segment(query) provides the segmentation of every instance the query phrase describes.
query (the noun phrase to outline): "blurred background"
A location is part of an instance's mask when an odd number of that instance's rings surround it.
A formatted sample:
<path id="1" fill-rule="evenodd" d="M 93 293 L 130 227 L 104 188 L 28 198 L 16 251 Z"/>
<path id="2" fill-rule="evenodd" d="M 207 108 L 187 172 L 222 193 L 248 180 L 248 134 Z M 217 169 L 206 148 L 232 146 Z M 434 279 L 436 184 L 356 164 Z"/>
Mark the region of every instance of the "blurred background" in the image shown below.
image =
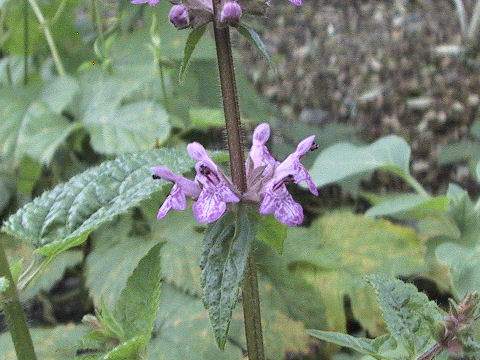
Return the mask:
<path id="1" fill-rule="evenodd" d="M 299 8 L 286 0 L 273 0 L 266 18 L 243 19 L 258 31 L 278 68 L 274 72 L 252 45 L 232 31 L 246 145 L 254 125 L 268 121 L 273 128 L 272 151 L 280 160 L 286 156 L 300 139 L 310 134 L 316 134 L 321 150 L 344 140 L 361 146 L 393 133 L 403 138 L 412 146 L 411 173 L 432 195 L 445 193 L 449 183 L 456 182 L 475 198 L 480 192 L 473 170 L 480 159 L 480 2 L 444 0 L 308 0 Z M 26 0 L 0 0 L 0 213 L 3 220 L 44 191 L 105 160 L 127 153 L 158 147 L 184 147 L 188 142 L 199 141 L 211 150 L 225 150 L 223 122 L 214 44 L 210 33 L 195 50 L 183 84 L 178 82 L 178 71 L 188 30 L 178 31 L 167 21 L 170 4 L 163 0 L 157 7 L 134 6 L 125 0 L 37 0 L 33 4 Z M 388 272 L 412 281 L 442 305 L 450 294 L 444 269 L 424 265 L 426 236 L 408 221 L 366 220 L 361 214 L 369 207 L 368 194 L 406 191 L 409 187 L 396 176 L 378 172 L 321 188 L 320 198 L 311 197 L 300 187 L 291 188 L 307 212 L 307 227 L 290 231 L 282 258 L 265 248 L 265 258 L 281 267 L 265 272 L 265 306 L 275 309 L 265 314 L 271 325 L 271 359 L 298 359 L 355 358 L 352 354 L 338 352 L 339 348 L 319 344 L 305 336 L 304 329 L 314 327 L 370 336 L 380 335 L 385 330 L 371 295 L 360 282 L 361 275 L 374 271 Z M 165 240 L 170 238 L 168 225 L 151 224 L 156 206 L 162 201 L 160 194 L 144 211 L 136 210 L 94 233 L 85 246 L 64 253 L 22 295 L 31 327 L 54 329 L 57 335 L 77 326 L 85 314 L 92 313 L 102 297 L 110 297 L 117 276 L 124 278 L 141 259 L 140 255 L 112 271 L 109 266 L 123 258 L 121 253 L 109 254 L 106 239 L 130 239 L 160 232 Z M 151 359 L 240 359 L 244 350 L 241 330 L 232 330 L 231 352 L 218 354 L 206 319 L 194 329 L 175 329 L 176 319 L 159 316 L 156 330 L 161 334 L 163 326 L 178 332 L 173 340 L 155 343 L 148 352 Z M 343 243 L 343 247 L 325 249 L 336 254 L 324 273 L 302 267 L 299 252 L 293 244 L 308 237 L 323 244 Z M 193 284 L 176 283 L 172 268 L 164 271 L 170 302 L 187 303 L 191 314 L 203 313 Z M 1 234 L 14 264 L 22 271 L 34 257 L 32 247 Z M 186 222 L 185 228 L 200 237 L 203 230 L 177 214 L 168 223 Z M 176 248 L 170 255 L 195 267 L 195 260 Z M 196 344 L 187 355 L 175 352 L 174 347 Z M 391 259 L 377 260 L 373 253 L 391 252 Z M 311 305 L 299 304 L 296 295 L 300 290 Z M 10 349 L 6 335 L 0 336 L 0 348 Z M 359 255 L 355 243 L 360 237 L 364 242 Z M 307 167 L 313 165 L 316 154 L 305 159 Z M 7 329 L 0 313 L 0 333 Z M 39 337 L 57 338 L 51 333 L 39 333 Z M 59 345 L 74 340 L 58 338 Z M 321 251 L 310 256 L 323 257 Z"/>

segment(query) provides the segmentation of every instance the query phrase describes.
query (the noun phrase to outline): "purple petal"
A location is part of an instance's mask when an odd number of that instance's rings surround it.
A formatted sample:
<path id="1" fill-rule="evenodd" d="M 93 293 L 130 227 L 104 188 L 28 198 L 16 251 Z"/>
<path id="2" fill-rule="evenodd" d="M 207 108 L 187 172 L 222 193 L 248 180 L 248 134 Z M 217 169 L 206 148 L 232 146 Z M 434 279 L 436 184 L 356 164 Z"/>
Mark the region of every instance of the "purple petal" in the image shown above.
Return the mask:
<path id="1" fill-rule="evenodd" d="M 294 164 L 294 182 L 297 184 L 303 181 L 305 181 L 311 193 L 317 196 L 318 196 L 318 190 L 306 168 L 305 168 L 299 161 Z"/>
<path id="2" fill-rule="evenodd" d="M 264 145 L 268 140 L 270 136 L 270 127 L 268 123 L 262 123 L 256 127 L 253 133 L 253 145 Z"/>
<path id="3" fill-rule="evenodd" d="M 192 159 L 198 162 L 203 161 L 207 163 L 209 167 L 216 171 L 218 170 L 217 166 L 214 162 L 208 155 L 205 149 L 201 144 L 197 142 L 194 142 L 187 145 L 187 151 Z"/>
<path id="4" fill-rule="evenodd" d="M 154 6 L 159 5 L 157 4 L 161 1 L 159 0 L 149 0 L 148 2 L 150 6 Z"/>
<path id="5" fill-rule="evenodd" d="M 179 176 L 166 167 L 162 166 L 157 166 L 149 168 L 153 174 L 163 179 L 173 182 L 175 182 Z"/>
<path id="6" fill-rule="evenodd" d="M 297 6 L 301 6 L 302 4 L 302 0 L 289 0 L 289 1 Z"/>
<path id="7" fill-rule="evenodd" d="M 131 0 L 131 3 L 134 4 L 141 4 L 146 3 L 150 0 Z"/>
<path id="8" fill-rule="evenodd" d="M 275 218 L 282 223 L 288 226 L 294 226 L 299 225 L 303 222 L 304 216 L 302 206 L 296 203 L 288 191 L 285 185 L 281 185 L 278 189 L 274 190 L 271 188 L 267 191 L 259 209 L 260 214 L 269 214 L 274 212 Z M 271 181 L 270 185 L 274 183 Z"/>
<path id="9" fill-rule="evenodd" d="M 295 152 L 298 156 L 300 158 L 307 153 L 311 149 L 313 144 L 314 144 L 315 139 L 315 135 L 311 135 L 299 143 Z"/>
<path id="10" fill-rule="evenodd" d="M 222 201 L 227 203 L 230 202 L 236 203 L 240 201 L 240 200 L 226 184 L 220 187 L 219 187 L 215 190 Z"/>
<path id="11" fill-rule="evenodd" d="M 186 209 L 187 207 L 186 195 L 182 189 L 178 184 L 175 184 L 172 189 L 169 195 L 161 206 L 157 215 L 157 219 L 161 219 L 167 214 L 170 209 L 178 210 L 181 211 Z"/>
<path id="12" fill-rule="evenodd" d="M 223 214 L 226 210 L 226 203 L 220 200 L 218 194 L 213 191 L 209 189 L 205 190 L 205 188 L 200 195 L 198 200 L 193 206 L 193 211 L 196 218 L 199 222 L 203 222 L 210 223 L 215 221 L 219 219 Z"/>

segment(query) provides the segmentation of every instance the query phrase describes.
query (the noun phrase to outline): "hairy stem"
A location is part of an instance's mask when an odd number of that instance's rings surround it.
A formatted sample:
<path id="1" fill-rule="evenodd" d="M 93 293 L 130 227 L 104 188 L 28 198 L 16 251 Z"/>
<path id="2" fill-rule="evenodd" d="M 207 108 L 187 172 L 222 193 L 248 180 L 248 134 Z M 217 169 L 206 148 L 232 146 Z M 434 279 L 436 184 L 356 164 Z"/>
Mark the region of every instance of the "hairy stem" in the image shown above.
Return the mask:
<path id="1" fill-rule="evenodd" d="M 213 24 L 222 94 L 228 144 L 230 159 L 230 166 L 232 178 L 234 185 L 243 193 L 246 189 L 246 179 L 245 164 L 241 139 L 241 123 L 233 60 L 229 28 L 221 26 L 218 22 L 218 14 L 220 10 L 221 0 L 214 0 L 213 4 L 214 12 L 214 20 Z M 250 360 L 265 360 L 264 353 L 257 274 L 253 254 L 250 255 L 245 273 L 242 289 L 243 306 L 248 356 Z"/>
<path id="2" fill-rule="evenodd" d="M 159 67 L 160 79 L 163 97 L 164 106 L 167 113 L 170 113 L 170 110 L 168 96 L 166 87 L 165 74 L 165 70 L 163 65 L 159 59 Z"/>
<path id="3" fill-rule="evenodd" d="M 16 287 L 10 270 L 5 252 L 2 244 L 0 241 L 0 275 L 6 278 L 9 282 L 9 286 L 0 298 L 4 313 L 7 321 L 7 325 L 9 329 L 18 359 L 27 360 L 35 360 L 37 359 L 34 351 L 33 344 L 27 325 L 26 318 L 23 308 L 19 300 Z"/>
<path id="4" fill-rule="evenodd" d="M 49 25 L 44 16 L 36 0 L 28 0 L 36 16 L 38 21 L 43 29 L 44 33 L 46 39 L 56 67 L 57 71 L 60 76 L 65 76 L 66 72 L 60 57 L 50 29 Z"/>

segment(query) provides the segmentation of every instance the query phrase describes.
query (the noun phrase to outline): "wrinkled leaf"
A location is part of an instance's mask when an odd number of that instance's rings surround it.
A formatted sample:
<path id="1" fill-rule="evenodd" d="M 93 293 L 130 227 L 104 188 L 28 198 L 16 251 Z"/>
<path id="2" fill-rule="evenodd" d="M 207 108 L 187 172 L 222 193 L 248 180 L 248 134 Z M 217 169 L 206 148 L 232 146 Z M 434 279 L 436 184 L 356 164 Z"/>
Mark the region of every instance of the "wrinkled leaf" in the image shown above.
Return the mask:
<path id="1" fill-rule="evenodd" d="M 183 173 L 189 169 L 192 163 L 183 151 L 158 149 L 136 154 L 129 154 L 112 161 L 108 161 L 72 178 L 69 182 L 59 185 L 52 190 L 46 192 L 36 199 L 19 210 L 5 221 L 2 230 L 7 233 L 30 243 L 43 255 L 51 256 L 84 242 L 88 234 L 104 223 L 111 220 L 115 217 L 161 190 L 167 183 L 162 180 L 152 180 L 149 168 L 154 165 L 163 165 L 168 167 L 176 173 Z"/>
<path id="2" fill-rule="evenodd" d="M 201 261 L 202 273 L 201 277 L 204 294 L 204 304 L 209 314 L 217 343 L 220 349 L 224 348 L 227 338 L 233 310 L 236 304 L 240 285 L 242 281 L 250 250 L 251 242 L 255 236 L 257 219 L 245 209 L 241 209 L 238 213 L 229 212 L 208 228 L 205 237 Z"/>
<path id="3" fill-rule="evenodd" d="M 161 246 L 160 244 L 153 247 L 145 257 L 140 262 L 128 280 L 126 287 L 123 290 L 115 307 L 115 317 L 120 321 L 125 332 L 125 336 L 129 339 L 138 336 L 143 336 L 149 339 L 158 310 L 161 285 L 161 269 L 159 251 Z"/>
<path id="4" fill-rule="evenodd" d="M 271 246 L 280 254 L 282 254 L 284 242 L 287 236 L 287 226 L 282 224 L 277 221 L 273 215 L 268 215 L 266 216 L 261 216 L 258 223 L 258 229 L 256 237 L 259 240 Z"/>

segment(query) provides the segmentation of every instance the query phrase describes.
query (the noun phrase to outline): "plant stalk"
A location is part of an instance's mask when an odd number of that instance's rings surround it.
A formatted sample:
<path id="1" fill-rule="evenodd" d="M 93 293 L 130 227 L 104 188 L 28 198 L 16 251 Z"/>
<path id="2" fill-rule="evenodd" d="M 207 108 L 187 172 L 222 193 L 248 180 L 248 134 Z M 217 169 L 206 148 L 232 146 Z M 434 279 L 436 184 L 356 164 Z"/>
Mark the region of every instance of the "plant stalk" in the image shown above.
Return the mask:
<path id="1" fill-rule="evenodd" d="M 5 252 L 2 244 L 0 241 L 0 276 L 4 277 L 9 281 L 9 285 L 7 289 L 0 298 L 1 303 L 6 317 L 7 323 L 18 359 L 25 360 L 35 360 L 37 359 L 34 351 L 33 344 L 27 325 L 26 317 L 18 297 L 17 289 L 10 270 Z"/>
<path id="2" fill-rule="evenodd" d="M 223 103 L 230 160 L 230 169 L 233 182 L 240 192 L 245 192 L 247 187 L 245 165 L 241 138 L 241 123 L 232 52 L 229 28 L 221 26 L 218 21 L 220 10 L 221 0 L 213 0 L 214 20 L 213 24 Z M 257 274 L 253 254 L 250 254 L 246 268 L 242 288 L 243 307 L 248 356 L 249 360 L 265 360 L 264 351 Z"/>
<path id="3" fill-rule="evenodd" d="M 50 29 L 49 25 L 44 16 L 36 0 L 28 0 L 36 16 L 38 21 L 42 27 L 55 64 L 57 71 L 60 76 L 65 76 L 66 72 L 60 57 Z"/>

